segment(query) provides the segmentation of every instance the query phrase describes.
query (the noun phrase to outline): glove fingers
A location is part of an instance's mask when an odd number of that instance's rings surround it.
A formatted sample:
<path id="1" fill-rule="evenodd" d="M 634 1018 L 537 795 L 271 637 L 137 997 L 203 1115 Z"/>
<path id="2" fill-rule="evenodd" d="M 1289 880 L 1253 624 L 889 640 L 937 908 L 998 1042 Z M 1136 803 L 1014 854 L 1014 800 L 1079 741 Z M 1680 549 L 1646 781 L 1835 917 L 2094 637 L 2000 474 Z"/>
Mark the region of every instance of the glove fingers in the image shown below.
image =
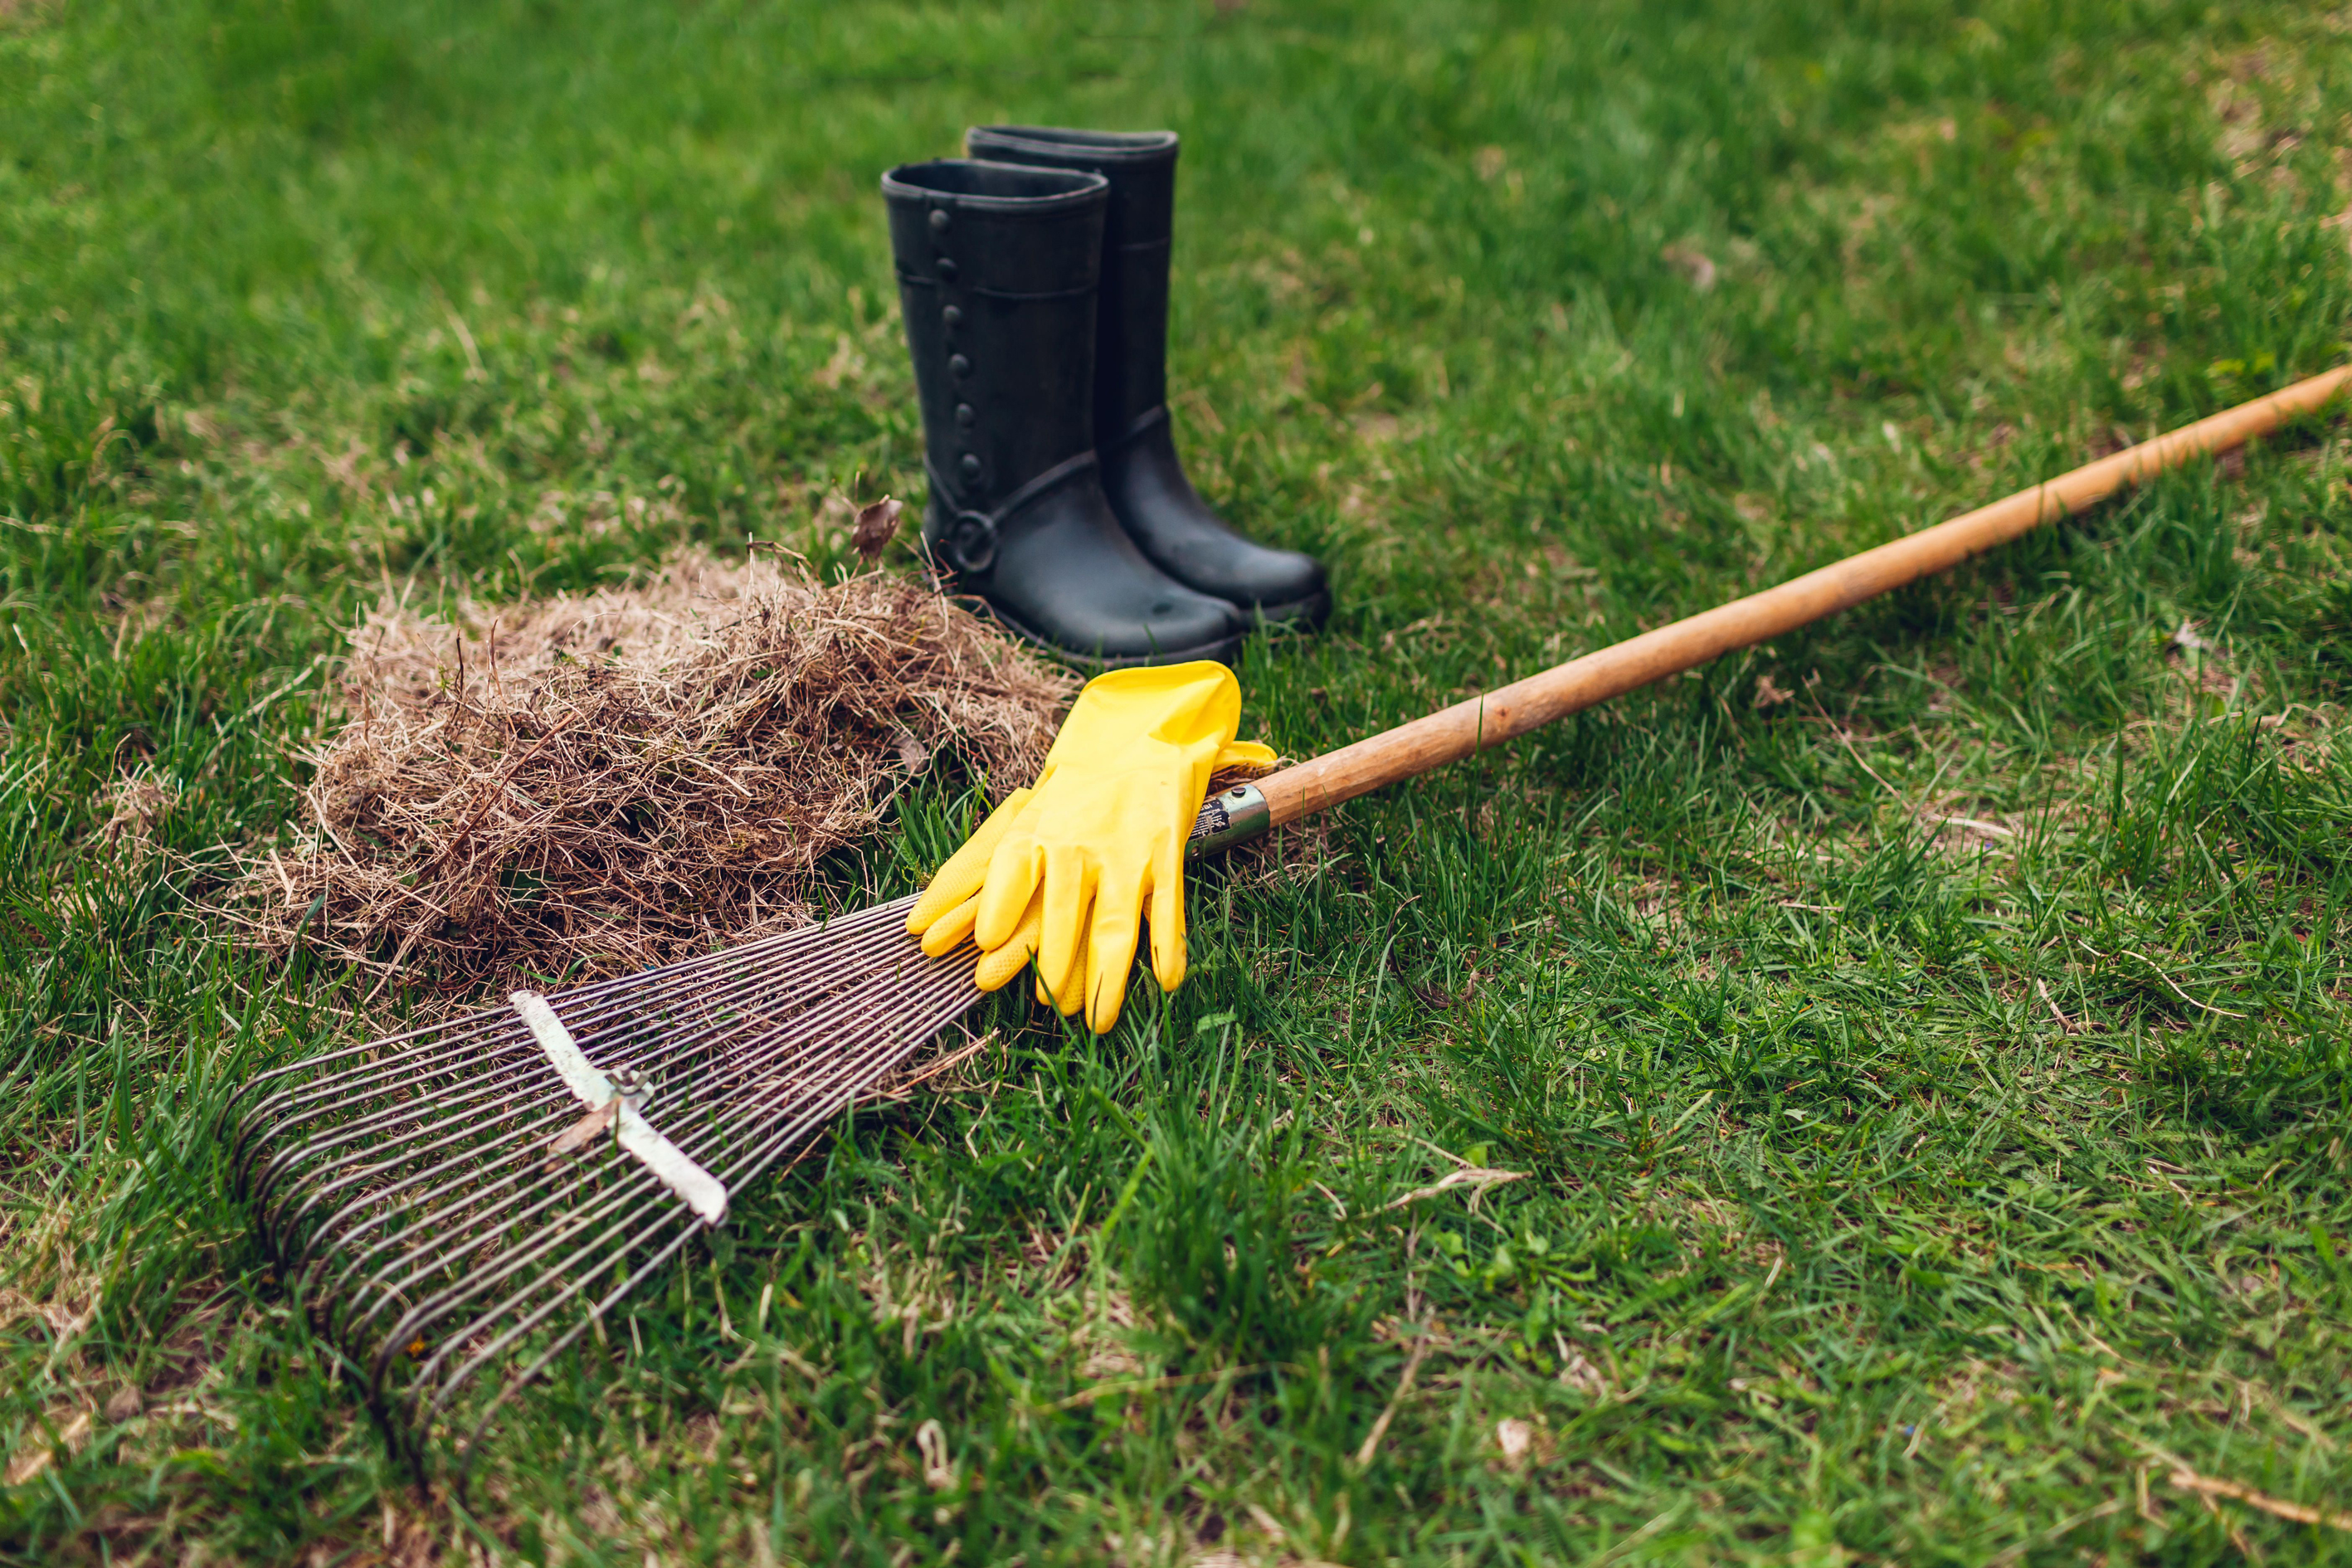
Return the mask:
<path id="1" fill-rule="evenodd" d="M 922 952 L 930 956 L 939 957 L 950 952 L 972 934 L 980 900 L 974 895 L 930 921 L 920 933 Z"/>
<path id="2" fill-rule="evenodd" d="M 1057 991 L 1049 989 L 1041 967 L 1037 983 L 1037 998 L 1041 1003 L 1051 1006 L 1065 1016 L 1079 1016 L 1084 1012 L 1086 1000 L 1086 977 L 1089 970 L 1088 956 L 1090 942 L 1081 940 L 1076 960 L 1065 985 Z"/>
<path id="3" fill-rule="evenodd" d="M 1083 970 L 1077 967 L 1088 919 L 1096 900 L 1100 868 L 1093 857 L 1078 846 L 1055 845 L 1045 850 L 1045 874 L 1042 890 L 1043 920 L 1038 957 L 1042 977 L 1058 1002 L 1082 995 Z"/>
<path id="4" fill-rule="evenodd" d="M 1026 969 L 1036 948 L 1042 915 L 1042 903 L 1034 903 L 1007 941 L 985 952 L 975 968 L 975 982 L 982 992 L 992 992 L 1002 988 Z"/>
<path id="5" fill-rule="evenodd" d="M 1097 1035 L 1109 1033 L 1119 1016 L 1139 935 L 1139 916 L 1136 910 L 1123 904 L 1114 906 L 1098 898 L 1096 916 L 1088 933 L 1089 956 L 1086 967 L 1087 1016 L 1091 1030 Z"/>
<path id="6" fill-rule="evenodd" d="M 922 935 L 936 920 L 977 893 L 984 882 L 994 849 L 1009 831 L 1034 792 L 1018 788 L 984 819 L 980 827 L 940 867 L 908 916 L 908 934 Z"/>
<path id="7" fill-rule="evenodd" d="M 1259 742 L 1234 741 L 1224 745 L 1214 757 L 1212 773 L 1237 767 L 1265 768 L 1269 770 L 1278 763 L 1278 754 L 1271 748 Z"/>
<path id="8" fill-rule="evenodd" d="M 1151 954 L 1155 977 L 1164 992 L 1172 992 L 1181 985 L 1188 971 L 1181 843 L 1171 839 L 1154 857 L 1150 900 Z"/>
<path id="9" fill-rule="evenodd" d="M 1033 836 L 1025 831 L 998 847 L 988 867 L 985 883 L 980 889 L 974 940 L 984 949 L 992 951 L 1005 944 L 1026 918 L 1045 877 L 1045 855 Z"/>

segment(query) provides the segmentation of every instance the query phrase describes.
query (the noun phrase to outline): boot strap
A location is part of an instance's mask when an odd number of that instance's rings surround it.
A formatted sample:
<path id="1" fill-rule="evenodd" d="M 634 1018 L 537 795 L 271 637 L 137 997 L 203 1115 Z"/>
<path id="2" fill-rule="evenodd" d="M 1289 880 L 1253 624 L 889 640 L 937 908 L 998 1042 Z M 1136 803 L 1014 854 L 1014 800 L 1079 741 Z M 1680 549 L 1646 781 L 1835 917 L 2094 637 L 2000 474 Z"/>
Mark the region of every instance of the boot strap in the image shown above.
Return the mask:
<path id="1" fill-rule="evenodd" d="M 1111 440 L 1101 444 L 1101 450 L 1116 451 L 1125 447 L 1146 433 L 1154 426 L 1171 421 L 1169 405 L 1164 402 L 1148 410 L 1130 423 L 1127 429 Z"/>
<path id="2" fill-rule="evenodd" d="M 1013 515 L 1057 486 L 1080 474 L 1095 469 L 1099 459 L 1091 448 L 1051 467 L 1018 488 L 992 510 L 961 510 L 955 513 L 940 539 L 940 549 L 952 567 L 963 574 L 985 574 L 995 563 L 1001 529 Z M 926 455 L 924 466 L 934 493 L 943 498 L 955 494 Z"/>

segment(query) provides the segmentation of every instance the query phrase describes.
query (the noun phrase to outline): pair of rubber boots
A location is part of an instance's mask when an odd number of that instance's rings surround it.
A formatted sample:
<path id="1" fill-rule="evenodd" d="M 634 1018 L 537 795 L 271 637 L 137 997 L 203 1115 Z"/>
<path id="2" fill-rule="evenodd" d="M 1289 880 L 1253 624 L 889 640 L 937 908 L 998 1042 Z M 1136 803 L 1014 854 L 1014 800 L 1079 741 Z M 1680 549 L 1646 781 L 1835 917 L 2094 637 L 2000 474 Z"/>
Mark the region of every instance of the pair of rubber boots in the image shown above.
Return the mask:
<path id="1" fill-rule="evenodd" d="M 967 132 L 969 157 L 899 165 L 881 180 L 921 409 L 929 489 L 922 536 L 932 559 L 1017 633 L 1094 668 L 1206 658 L 1230 662 L 1254 625 L 1319 626 L 1330 605 L 1323 571 L 1309 556 L 1255 544 L 1229 527 L 1201 500 L 1176 455 L 1166 402 L 1166 334 L 1177 135 L 990 126 Z"/>

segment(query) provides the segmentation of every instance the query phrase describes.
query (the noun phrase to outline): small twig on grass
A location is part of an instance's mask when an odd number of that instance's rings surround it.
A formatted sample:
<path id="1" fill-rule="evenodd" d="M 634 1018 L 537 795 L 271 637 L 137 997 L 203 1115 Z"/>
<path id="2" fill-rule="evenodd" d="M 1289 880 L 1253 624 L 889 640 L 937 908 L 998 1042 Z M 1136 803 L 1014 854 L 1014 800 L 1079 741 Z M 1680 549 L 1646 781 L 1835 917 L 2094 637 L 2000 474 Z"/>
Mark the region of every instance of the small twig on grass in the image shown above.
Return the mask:
<path id="1" fill-rule="evenodd" d="M 1472 1186 L 1471 1208 L 1475 1211 L 1480 1198 L 1494 1186 L 1524 1178 L 1528 1173 L 1496 1169 L 1470 1166 L 1452 1172 L 1431 1185 L 1412 1191 L 1384 1205 L 1381 1212 L 1390 1212 L 1421 1199 L 1439 1194 L 1453 1188 Z"/>
<path id="2" fill-rule="evenodd" d="M 2170 1456 L 2164 1456 L 2172 1468 L 2167 1479 L 2171 1487 L 2207 1498 L 2228 1498 L 2284 1520 L 2305 1524 L 2323 1524 L 2352 1533 L 2352 1513 L 2317 1508 L 2277 1498 L 2229 1479 L 2203 1476 Z"/>
<path id="3" fill-rule="evenodd" d="M 2188 994 L 2160 967 L 2143 954 L 2132 953 L 2182 1000 L 2201 1010 L 2233 1018 L 2244 1019 L 2248 1015 L 2221 1008 L 2200 1001 Z M 2111 962 L 2115 956 L 2103 952 L 2077 935 L 2074 940 L 2082 949 L 2103 962 Z"/>
<path id="4" fill-rule="evenodd" d="M 2039 994 L 2055 1020 L 2064 1032 L 2071 1035 L 2079 1032 L 2080 1026 L 2064 1013 L 2056 1003 L 2045 983 L 2037 978 L 2035 984 Z"/>
<path id="5" fill-rule="evenodd" d="M 321 655 L 314 658 L 295 676 L 253 704 L 238 715 L 235 722 L 244 722 L 256 717 L 293 690 L 316 669 L 325 658 Z"/>
<path id="6" fill-rule="evenodd" d="M 1421 1327 L 1397 1387 L 1354 1457 L 1354 1465 L 1360 1469 L 1368 1468 L 1403 1400 L 1410 1392 L 1431 1343 L 1430 1327 L 1425 1321 Z"/>
<path id="7" fill-rule="evenodd" d="M 1990 836 L 2008 837 L 2015 836 L 2014 830 L 2000 824 L 1981 819 L 1946 814 L 1927 813 L 1922 815 L 1922 820 L 1946 826 L 1955 826 L 1981 832 Z"/>
<path id="8" fill-rule="evenodd" d="M 1888 794 L 1901 800 L 1901 792 L 1897 790 L 1873 769 L 1853 746 L 1844 726 L 1829 717 L 1816 695 L 1813 699 L 1816 712 L 1857 764 Z"/>
<path id="9" fill-rule="evenodd" d="M 1621 1539 L 1591 1561 L 1594 1568 L 1612 1560 L 1626 1550 L 1650 1536 L 1662 1528 L 1680 1512 L 1682 1505 L 1678 1502 L 1659 1514 L 1631 1534 Z"/>
<path id="10" fill-rule="evenodd" d="M 897 1102 L 910 1099 L 917 1089 L 957 1067 L 983 1051 L 996 1040 L 992 1030 L 959 1049 L 947 1054 L 907 1076 L 876 1091 L 867 1103 Z"/>
<path id="11" fill-rule="evenodd" d="M 2200 1492 L 2194 1494 L 2198 1500 L 2224 1530 L 2231 1542 L 2243 1559 L 2259 1568 L 2263 1568 L 2264 1559 L 2247 1539 L 2236 1521 L 2224 1513 L 2212 1497 Z"/>
<path id="12" fill-rule="evenodd" d="M 1244 1376 L 1274 1369 L 1278 1363 L 1265 1363 L 1192 1374 L 1177 1374 L 1146 1379 L 1101 1384 L 1042 1406 L 1046 1411 L 1058 1412 L 1123 1394 L 1148 1393 Z"/>
<path id="13" fill-rule="evenodd" d="M 2221 1008 L 2200 1001 L 2189 995 L 2151 961 L 2143 960 L 2163 983 L 2184 1001 L 2200 1009 L 2223 1016 L 2243 1020 L 2248 1015 Z"/>

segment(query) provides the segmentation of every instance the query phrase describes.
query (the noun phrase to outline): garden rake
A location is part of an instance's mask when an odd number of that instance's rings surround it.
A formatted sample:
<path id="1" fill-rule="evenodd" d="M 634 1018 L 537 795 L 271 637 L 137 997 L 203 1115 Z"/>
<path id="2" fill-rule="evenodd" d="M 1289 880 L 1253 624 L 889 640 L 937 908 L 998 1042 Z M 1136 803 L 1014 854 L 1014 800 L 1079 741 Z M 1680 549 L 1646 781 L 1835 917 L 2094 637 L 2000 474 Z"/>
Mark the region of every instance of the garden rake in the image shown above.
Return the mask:
<path id="1" fill-rule="evenodd" d="M 903 931 L 910 897 L 709 956 L 544 996 L 518 991 L 507 1005 L 280 1067 L 253 1078 L 229 1101 L 232 1171 L 284 1279 L 362 1373 L 367 1400 L 421 1476 L 436 1438 L 455 1438 L 461 1482 L 497 1410 L 677 1255 L 698 1231 L 725 1224 L 729 1197 L 894 1077 L 979 1001 L 971 947 L 931 959 Z M 1379 787 L 1416 776 L 1570 713 L 1772 637 L 1947 568 L 2169 468 L 2231 449 L 2323 405 L 2352 379 L 2348 365 L 2134 447 L 1943 523 L 1213 795 L 1202 808 L 1190 849 L 1197 859 Z M 505 1373 L 478 1409 L 457 1402 L 492 1367 Z"/>

